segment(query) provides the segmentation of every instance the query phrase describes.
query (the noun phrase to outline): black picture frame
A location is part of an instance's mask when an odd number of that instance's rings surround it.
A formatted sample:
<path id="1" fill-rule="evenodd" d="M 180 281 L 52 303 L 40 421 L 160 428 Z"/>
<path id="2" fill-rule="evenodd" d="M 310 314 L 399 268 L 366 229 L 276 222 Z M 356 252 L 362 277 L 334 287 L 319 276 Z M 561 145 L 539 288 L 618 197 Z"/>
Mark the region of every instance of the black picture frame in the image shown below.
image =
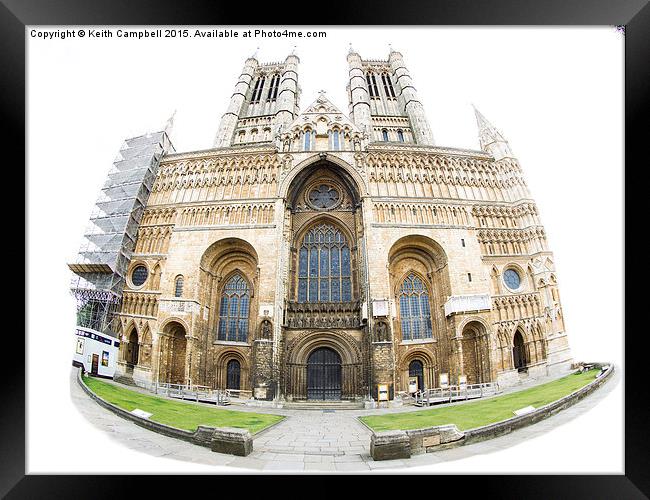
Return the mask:
<path id="1" fill-rule="evenodd" d="M 647 0 L 495 0 L 489 1 L 455 0 L 420 2 L 402 0 L 398 3 L 382 0 L 344 5 L 341 9 L 326 8 L 315 10 L 282 4 L 280 8 L 249 9 L 238 2 L 151 0 L 2 0 L 0 7 L 0 32 L 3 87 L 0 96 L 5 124 L 4 145 L 25 159 L 25 83 L 25 26 L 30 25 L 292 25 L 387 24 L 450 25 L 619 25 L 625 37 L 625 158 L 634 171 L 645 168 L 642 146 L 647 142 L 647 118 L 650 71 L 650 9 Z M 650 491 L 650 474 L 648 470 L 648 433 L 645 428 L 644 349 L 625 349 L 625 475 L 483 476 L 462 479 L 462 486 L 456 485 L 455 492 L 512 498 L 646 498 Z M 3 370 L 3 399 L 11 404 L 2 405 L 0 449 L 0 494 L 9 498 L 55 498 L 82 497 L 91 492 L 93 497 L 130 496 L 151 491 L 152 486 L 165 489 L 177 477 L 169 476 L 137 481 L 135 476 L 61 476 L 25 475 L 25 395 L 26 359 L 24 365 Z M 643 310 L 642 295 L 626 288 L 626 297 L 611 299 L 624 301 L 625 314 Z M 194 476 L 188 493 L 217 487 L 213 478 Z M 6 340 L 5 349 L 25 349 L 16 333 Z M 638 181 L 625 196 L 627 200 L 644 198 L 634 189 L 643 189 Z M 370 478 L 377 494 L 383 493 L 383 483 Z M 642 327 L 631 336 L 638 342 L 647 334 Z M 287 11 L 302 12 L 303 18 L 288 20 Z M 263 479 L 264 489 L 280 479 L 273 477 Z M 634 242 L 630 236 L 625 248 L 629 250 Z M 609 432 L 607 422 L 603 422 L 602 433 Z M 597 248 L 598 235 L 594 235 L 594 252 Z M 588 165 L 575 167 L 584 168 L 588 177 Z M 63 334 L 53 329 L 52 335 Z"/>

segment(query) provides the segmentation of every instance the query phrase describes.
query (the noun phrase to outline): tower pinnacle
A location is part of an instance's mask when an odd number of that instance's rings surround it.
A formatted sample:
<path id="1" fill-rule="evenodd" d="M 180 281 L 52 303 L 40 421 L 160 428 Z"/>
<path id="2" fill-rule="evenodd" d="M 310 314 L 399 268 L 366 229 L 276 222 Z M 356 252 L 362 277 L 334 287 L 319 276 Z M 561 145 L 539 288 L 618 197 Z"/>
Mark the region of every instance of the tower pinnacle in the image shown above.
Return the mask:
<path id="1" fill-rule="evenodd" d="M 168 119 L 165 125 L 164 130 L 168 137 L 170 136 L 173 130 L 174 124 L 174 120 L 177 110 L 175 109 L 172 114 Z"/>
<path id="2" fill-rule="evenodd" d="M 498 160 L 507 157 L 514 157 L 507 140 L 506 140 L 501 132 L 484 117 L 472 102 L 477 122 L 480 148 L 493 156 Z"/>

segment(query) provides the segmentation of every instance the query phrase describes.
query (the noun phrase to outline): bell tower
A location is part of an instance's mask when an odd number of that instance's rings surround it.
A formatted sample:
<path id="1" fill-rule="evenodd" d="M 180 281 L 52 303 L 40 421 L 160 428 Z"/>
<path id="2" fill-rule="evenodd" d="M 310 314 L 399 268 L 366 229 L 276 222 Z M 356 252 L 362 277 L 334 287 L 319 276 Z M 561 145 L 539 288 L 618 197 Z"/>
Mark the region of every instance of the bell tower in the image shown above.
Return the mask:
<path id="1" fill-rule="evenodd" d="M 370 142 L 404 142 L 422 145 L 434 145 L 433 135 L 409 72 L 405 65 L 402 54 L 391 49 L 387 60 L 364 60 L 351 46 L 347 58 L 349 66 L 349 81 L 347 86 L 350 115 L 356 125 L 368 134 Z"/>
<path id="2" fill-rule="evenodd" d="M 247 59 L 237 82 L 227 110 L 222 117 L 214 142 L 214 147 L 221 148 L 242 145 L 247 145 L 272 142 L 277 134 L 291 123 L 299 112 L 299 102 L 298 69 L 299 59 L 293 52 L 282 62 L 260 64 L 255 54 Z"/>

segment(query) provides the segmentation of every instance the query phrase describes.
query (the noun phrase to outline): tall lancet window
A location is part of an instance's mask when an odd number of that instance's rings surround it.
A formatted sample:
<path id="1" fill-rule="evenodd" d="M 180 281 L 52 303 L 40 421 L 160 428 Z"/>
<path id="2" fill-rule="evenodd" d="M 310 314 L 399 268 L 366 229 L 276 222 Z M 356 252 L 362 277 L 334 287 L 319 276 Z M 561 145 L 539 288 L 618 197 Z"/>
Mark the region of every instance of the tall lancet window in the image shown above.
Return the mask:
<path id="1" fill-rule="evenodd" d="M 386 97 L 395 99 L 395 94 L 390 76 L 386 73 L 382 73 L 382 77 L 381 75 L 383 86 L 384 86 L 384 90 Z"/>
<path id="2" fill-rule="evenodd" d="M 298 302 L 352 302 L 351 258 L 350 248 L 345 236 L 340 230 L 330 224 L 323 223 L 315 226 L 305 234 L 298 254 Z"/>
<path id="3" fill-rule="evenodd" d="M 371 72 L 370 72 L 366 74 L 366 79 L 370 97 L 373 98 L 377 98 L 379 97 L 379 93 L 376 81 L 375 74 Z"/>
<path id="4" fill-rule="evenodd" d="M 311 130 L 308 129 L 304 131 L 304 150 L 306 151 L 310 151 L 311 149 L 311 139 L 312 139 L 311 135 Z"/>
<path id="5" fill-rule="evenodd" d="M 415 273 L 410 273 L 403 282 L 400 288 L 399 298 L 400 314 L 400 321 L 403 340 L 412 340 L 428 338 L 432 338 L 432 328 L 429 297 L 428 291 L 422 280 Z"/>
<path id="6" fill-rule="evenodd" d="M 249 312 L 250 308 L 250 290 L 247 281 L 239 274 L 235 274 L 228 281 L 223 288 L 220 301 L 218 331 L 217 336 L 218 340 L 246 342 L 247 340 Z"/>
<path id="7" fill-rule="evenodd" d="M 389 140 L 389 138 L 387 129 L 382 129 L 382 137 L 383 141 L 388 142 Z"/>
<path id="8" fill-rule="evenodd" d="M 333 150 L 340 150 L 340 135 L 339 131 L 335 129 L 336 130 L 334 130 L 330 132 L 331 140 L 331 146 Z"/>
<path id="9" fill-rule="evenodd" d="M 274 100 L 277 98 L 280 76 L 279 74 L 274 74 L 271 80 L 267 96 L 267 100 Z"/>
<path id="10" fill-rule="evenodd" d="M 251 99 L 251 103 L 258 103 L 260 100 L 262 92 L 265 82 L 265 77 L 263 76 L 258 78 L 255 85 Z"/>

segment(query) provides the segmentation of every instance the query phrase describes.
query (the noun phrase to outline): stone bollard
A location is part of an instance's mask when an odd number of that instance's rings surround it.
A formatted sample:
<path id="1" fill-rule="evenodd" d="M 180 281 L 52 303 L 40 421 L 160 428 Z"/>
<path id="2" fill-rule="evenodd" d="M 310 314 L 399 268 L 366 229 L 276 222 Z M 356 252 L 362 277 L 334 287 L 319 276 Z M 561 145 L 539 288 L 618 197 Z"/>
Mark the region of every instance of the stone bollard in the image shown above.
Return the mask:
<path id="1" fill-rule="evenodd" d="M 252 437 L 249 431 L 245 429 L 226 427 L 223 428 L 216 428 L 212 436 L 211 443 L 211 451 L 216 452 L 241 456 L 247 456 L 253 451 L 253 442 Z"/>
<path id="2" fill-rule="evenodd" d="M 405 431 L 398 430 L 394 431 L 389 431 L 373 433 L 371 437 L 370 449 L 370 453 L 373 459 L 377 461 L 382 460 L 386 460 L 410 458 L 410 441 L 409 437 Z"/>

